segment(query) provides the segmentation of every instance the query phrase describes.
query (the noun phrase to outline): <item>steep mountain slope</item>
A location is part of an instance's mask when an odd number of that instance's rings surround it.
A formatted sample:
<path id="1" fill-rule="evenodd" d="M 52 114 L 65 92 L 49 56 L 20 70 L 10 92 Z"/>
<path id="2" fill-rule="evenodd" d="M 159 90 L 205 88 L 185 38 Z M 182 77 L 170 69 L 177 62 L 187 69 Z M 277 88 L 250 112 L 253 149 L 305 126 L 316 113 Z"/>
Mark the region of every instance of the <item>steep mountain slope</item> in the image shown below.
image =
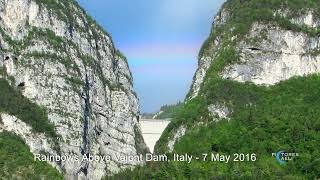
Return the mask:
<path id="1" fill-rule="evenodd" d="M 34 161 L 33 155 L 28 147 L 21 138 L 17 137 L 17 136 L 7 132 L 2 132 L 4 133 L 0 133 L 0 146 L 1 144 L 0 152 L 1 166 L 0 164 L 1 169 L 0 174 L 2 179 L 39 179 L 43 178 L 48 179 L 57 179 L 62 180 L 63 177 L 57 170 L 50 166 L 45 162 Z"/>
<path id="2" fill-rule="evenodd" d="M 224 86 L 230 82 L 252 83 L 260 87 L 273 85 L 296 76 L 305 76 L 311 74 L 316 74 L 320 72 L 320 21 L 317 1 L 308 1 L 304 4 L 303 0 L 274 1 L 270 2 L 262 0 L 254 0 L 244 1 L 230 0 L 225 3 L 222 9 L 216 17 L 214 22 L 214 26 L 210 36 L 203 46 L 199 54 L 199 67 L 194 77 L 194 81 L 187 98 L 189 104 L 200 99 L 205 98 L 204 107 L 202 111 L 216 120 L 223 119 L 228 119 L 228 115 L 232 115 L 234 103 L 233 100 L 220 96 L 229 96 L 227 89 L 221 95 L 214 91 L 219 85 Z"/>
<path id="3" fill-rule="evenodd" d="M 0 131 L 8 131 L 20 136 L 29 147 L 33 154 L 68 156 L 80 156 L 86 155 L 97 156 L 111 156 L 111 161 L 51 161 L 50 164 L 56 168 L 68 178 L 82 177 L 92 179 L 99 179 L 107 174 L 114 173 L 122 169 L 144 163 L 136 161 L 122 161 L 115 159 L 116 155 L 135 155 L 146 152 L 147 150 L 142 138 L 138 122 L 139 113 L 138 100 L 132 88 L 132 77 L 125 57 L 115 48 L 109 35 L 104 32 L 74 1 L 66 0 L 0 0 L 0 92 L 0 120 Z"/>
<path id="4" fill-rule="evenodd" d="M 169 157 L 175 153 L 199 156 L 201 160 L 194 160 L 189 164 L 185 162 L 175 162 L 151 163 L 132 172 L 126 172 L 114 178 L 126 175 L 130 177 L 164 179 L 172 177 L 182 178 L 203 179 L 312 179 L 320 178 L 320 159 L 319 145 L 320 139 L 320 103 L 319 99 L 320 95 L 319 87 L 320 83 L 320 27 L 319 0 L 227 0 L 216 17 L 210 36 L 203 46 L 199 54 L 199 67 L 194 77 L 194 81 L 185 103 L 172 120 L 158 142 L 155 151 L 159 153 L 166 153 Z M 209 157 L 203 162 L 203 153 L 217 153 L 231 156 L 235 153 L 255 154 L 254 162 L 250 157 L 243 162 L 212 162 Z M 297 152 L 299 156 L 281 166 L 271 154 L 281 150 L 288 152 Z"/>

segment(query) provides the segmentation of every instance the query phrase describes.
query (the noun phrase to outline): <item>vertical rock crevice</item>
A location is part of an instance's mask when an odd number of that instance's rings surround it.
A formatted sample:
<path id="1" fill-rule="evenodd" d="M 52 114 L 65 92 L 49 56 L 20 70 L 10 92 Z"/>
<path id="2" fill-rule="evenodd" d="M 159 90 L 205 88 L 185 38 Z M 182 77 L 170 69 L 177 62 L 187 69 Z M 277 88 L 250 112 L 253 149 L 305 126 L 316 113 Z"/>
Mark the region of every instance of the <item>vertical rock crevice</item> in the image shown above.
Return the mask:
<path id="1" fill-rule="evenodd" d="M 81 152 L 82 156 L 84 156 L 89 157 L 90 153 L 90 141 L 89 134 L 90 116 L 90 89 L 92 84 L 90 84 L 88 76 L 88 74 L 86 74 L 85 77 L 85 82 L 82 95 L 84 102 L 83 106 L 84 106 L 83 125 L 82 139 L 83 143 L 82 142 Z M 89 162 L 82 162 L 80 170 L 86 175 L 88 174 L 88 170 Z"/>

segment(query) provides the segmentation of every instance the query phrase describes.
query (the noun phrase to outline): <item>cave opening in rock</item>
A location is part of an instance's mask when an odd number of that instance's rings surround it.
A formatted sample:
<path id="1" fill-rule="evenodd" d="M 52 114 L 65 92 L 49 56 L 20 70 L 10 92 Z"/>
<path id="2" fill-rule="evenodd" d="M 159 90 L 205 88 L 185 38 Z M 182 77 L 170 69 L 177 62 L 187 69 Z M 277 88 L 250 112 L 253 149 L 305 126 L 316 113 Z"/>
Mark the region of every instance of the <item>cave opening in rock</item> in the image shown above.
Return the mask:
<path id="1" fill-rule="evenodd" d="M 103 143 L 107 146 L 111 144 L 110 142 L 109 142 Z"/>
<path id="2" fill-rule="evenodd" d="M 18 87 L 25 87 L 25 82 L 22 82 L 18 84 Z"/>
<path id="3" fill-rule="evenodd" d="M 10 59 L 9 56 L 6 56 L 4 60 L 6 61 Z"/>
<path id="4" fill-rule="evenodd" d="M 261 51 L 262 49 L 254 47 L 251 47 L 247 49 L 250 49 L 248 50 L 257 51 Z"/>
<path id="5" fill-rule="evenodd" d="M 68 28 L 69 33 L 72 38 L 73 38 L 73 25 L 69 25 Z"/>

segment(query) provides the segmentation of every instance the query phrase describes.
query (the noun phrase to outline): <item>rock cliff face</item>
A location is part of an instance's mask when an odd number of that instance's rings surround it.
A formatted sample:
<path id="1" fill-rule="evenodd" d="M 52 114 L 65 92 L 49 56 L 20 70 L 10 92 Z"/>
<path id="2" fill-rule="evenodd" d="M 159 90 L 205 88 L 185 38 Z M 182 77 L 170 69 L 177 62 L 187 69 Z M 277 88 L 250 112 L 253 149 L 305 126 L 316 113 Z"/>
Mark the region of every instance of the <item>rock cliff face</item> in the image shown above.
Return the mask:
<path id="1" fill-rule="evenodd" d="M 309 37 L 306 33 L 287 31 L 275 26 L 256 23 L 253 26 L 249 35 L 249 38 L 253 39 L 258 37 L 265 36 L 261 41 L 262 42 L 254 43 L 240 42 L 238 49 L 240 56 L 240 61 L 239 63 L 227 66 L 221 74 L 222 78 L 235 80 L 241 82 L 249 81 L 259 85 L 273 85 L 281 81 L 286 80 L 294 76 L 301 76 L 320 72 L 320 55 L 315 53 L 320 47 L 320 37 Z"/>
<path id="2" fill-rule="evenodd" d="M 225 67 L 221 74 L 222 78 L 235 80 L 241 82 L 247 82 L 249 81 L 261 85 L 271 85 L 290 78 L 294 76 L 301 76 L 320 72 L 319 50 L 320 46 L 320 37 L 311 37 L 307 34 L 303 32 L 296 32 L 284 29 L 274 24 L 264 24 L 260 22 L 256 22 L 252 26 L 250 31 L 246 38 L 237 44 L 237 53 L 240 55 L 240 59 L 239 63 L 231 64 Z M 204 50 L 211 52 L 208 54 L 204 54 L 199 57 L 199 63 L 189 95 L 189 100 L 196 96 L 197 96 L 207 71 L 212 64 L 214 67 L 214 59 L 220 47 L 220 40 L 222 37 L 217 36 L 213 41 L 209 48 Z M 311 10 L 305 14 L 299 17 L 290 19 L 291 22 L 299 26 L 306 26 L 312 28 L 320 28 L 320 21 Z M 213 31 L 223 25 L 228 19 L 229 13 L 226 9 L 222 9 L 215 18 L 214 22 Z M 285 17 L 286 12 L 275 12 L 275 16 L 280 15 Z M 231 37 L 232 42 L 237 40 L 237 36 Z M 248 39 L 256 41 L 248 41 Z"/>
<path id="3" fill-rule="evenodd" d="M 216 37 L 213 41 L 210 48 L 209 48 L 212 52 L 212 54 L 205 55 L 203 54 L 200 55 L 198 63 L 198 67 L 194 76 L 190 91 L 188 96 L 187 99 L 191 99 L 197 96 L 200 90 L 201 85 L 205 77 L 207 71 L 210 67 L 214 58 L 214 57 L 218 51 L 220 43 L 221 37 Z M 222 9 L 217 15 L 214 19 L 213 29 L 219 28 L 220 27 L 227 21 L 229 14 L 230 13 L 226 10 Z M 207 39 L 207 43 L 212 40 Z"/>
<path id="4" fill-rule="evenodd" d="M 78 178 L 99 179 L 108 174 L 117 172 L 121 169 L 144 163 L 136 161 L 121 161 L 116 159 L 116 155 L 136 155 L 146 150 L 138 124 L 139 111 L 138 100 L 132 88 L 132 77 L 125 57 L 115 49 L 111 39 L 74 1 L 64 0 L 0 0 L 0 54 L 1 61 L 0 66 L 1 78 L 6 78 L 12 87 L 19 87 L 23 95 L 38 105 L 46 108 L 49 122 L 54 125 L 54 130 L 57 137 L 51 137 L 45 132 L 34 131 L 31 125 L 18 118 L 14 114 L 0 113 L 2 121 L 0 128 L 4 130 L 14 132 L 23 138 L 34 154 L 38 154 L 67 156 L 82 155 L 102 156 L 111 155 L 111 161 L 103 162 L 79 162 L 75 161 L 57 162 L 50 163 L 64 173 L 67 179 Z"/>
<path id="5" fill-rule="evenodd" d="M 260 20 L 254 20 L 250 23 L 244 21 L 239 23 L 235 14 L 236 8 L 230 8 L 231 5 L 239 2 L 230 0 L 225 3 L 223 7 L 214 19 L 213 27 L 209 38 L 204 44 L 199 56 L 198 68 L 194 76 L 194 80 L 189 93 L 186 99 L 186 104 L 198 96 L 206 96 L 210 89 L 202 89 L 205 85 L 218 79 L 235 81 L 243 83 L 247 82 L 262 86 L 271 86 L 296 76 L 304 76 L 320 73 L 320 36 L 319 38 L 320 19 L 316 10 L 310 8 L 293 15 L 293 10 L 284 8 L 286 6 L 276 6 L 271 9 L 260 7 L 260 11 L 256 18 L 243 16 L 242 18 L 246 18 L 250 21 L 255 18 L 257 19 L 261 16 Z M 225 119 L 232 113 L 232 109 L 224 104 L 226 102 L 213 102 L 215 103 L 206 105 L 208 115 L 212 117 L 214 121 Z M 167 145 L 167 150 L 172 151 L 173 146 L 172 142 L 176 142 L 176 136 L 181 136 L 179 129 L 184 125 L 178 126 L 176 122 L 176 128 L 170 129 L 169 137 L 163 137 L 163 142 Z M 254 1 L 248 1 L 248 4 L 254 4 Z M 186 127 L 184 135 L 189 131 Z M 260 13 L 266 13 L 265 17 Z M 212 102 L 213 100 L 205 100 Z M 260 2 L 256 2 L 256 5 Z M 245 12 L 240 13 L 245 14 Z"/>

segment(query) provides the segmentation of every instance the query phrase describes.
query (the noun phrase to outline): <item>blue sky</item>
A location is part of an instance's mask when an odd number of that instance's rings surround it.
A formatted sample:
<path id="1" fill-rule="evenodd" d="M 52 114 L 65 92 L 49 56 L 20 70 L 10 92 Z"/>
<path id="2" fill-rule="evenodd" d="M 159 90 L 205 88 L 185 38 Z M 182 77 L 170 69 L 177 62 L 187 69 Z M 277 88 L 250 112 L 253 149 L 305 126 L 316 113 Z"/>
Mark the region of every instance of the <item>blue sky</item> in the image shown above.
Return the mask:
<path id="1" fill-rule="evenodd" d="M 190 87 L 197 65 L 197 58 L 198 52 L 202 44 L 207 37 L 210 31 L 214 16 L 221 6 L 224 0 L 78 0 L 81 6 L 111 35 L 116 46 L 119 50 L 123 52 L 128 59 L 130 67 L 134 77 L 135 89 L 140 99 L 141 112 L 156 112 L 163 104 L 172 104 L 183 100 Z"/>

